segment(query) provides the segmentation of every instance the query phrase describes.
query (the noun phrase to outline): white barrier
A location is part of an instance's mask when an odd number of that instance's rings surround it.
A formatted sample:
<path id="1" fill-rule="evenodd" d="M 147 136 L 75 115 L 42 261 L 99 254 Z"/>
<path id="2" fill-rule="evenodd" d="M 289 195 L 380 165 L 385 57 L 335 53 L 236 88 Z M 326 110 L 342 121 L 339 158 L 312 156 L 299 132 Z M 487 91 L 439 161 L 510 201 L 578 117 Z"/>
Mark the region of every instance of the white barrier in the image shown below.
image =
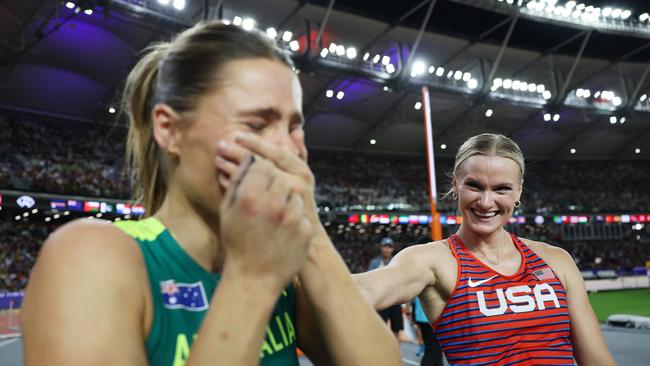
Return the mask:
<path id="1" fill-rule="evenodd" d="M 628 276 L 611 279 L 607 279 L 585 280 L 587 291 L 592 292 L 614 290 L 644 288 L 650 288 L 650 278 L 646 276 L 641 275 L 637 276 Z"/>

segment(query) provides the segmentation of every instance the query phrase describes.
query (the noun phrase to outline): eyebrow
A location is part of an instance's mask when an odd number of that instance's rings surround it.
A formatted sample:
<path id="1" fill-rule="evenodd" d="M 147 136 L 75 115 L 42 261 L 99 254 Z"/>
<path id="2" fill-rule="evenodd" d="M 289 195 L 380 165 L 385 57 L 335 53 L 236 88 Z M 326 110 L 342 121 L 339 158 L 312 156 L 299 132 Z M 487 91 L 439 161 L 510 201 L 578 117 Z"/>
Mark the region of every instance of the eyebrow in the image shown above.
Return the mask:
<path id="1" fill-rule="evenodd" d="M 496 188 L 504 187 L 511 188 L 513 187 L 512 183 L 508 182 L 501 182 L 503 183 L 498 183 L 494 185 L 493 184 L 493 189 Z M 472 184 L 477 185 L 482 187 L 483 185 L 482 183 L 477 180 L 473 178 L 467 178 L 467 181 L 466 179 L 465 184 Z"/>
<path id="2" fill-rule="evenodd" d="M 282 113 L 277 108 L 271 107 L 266 108 L 261 108 L 250 110 L 240 112 L 238 115 L 242 117 L 259 117 L 267 121 L 276 121 L 282 119 Z M 293 112 L 289 118 L 290 124 L 304 124 L 304 118 L 302 114 L 297 112 Z"/>

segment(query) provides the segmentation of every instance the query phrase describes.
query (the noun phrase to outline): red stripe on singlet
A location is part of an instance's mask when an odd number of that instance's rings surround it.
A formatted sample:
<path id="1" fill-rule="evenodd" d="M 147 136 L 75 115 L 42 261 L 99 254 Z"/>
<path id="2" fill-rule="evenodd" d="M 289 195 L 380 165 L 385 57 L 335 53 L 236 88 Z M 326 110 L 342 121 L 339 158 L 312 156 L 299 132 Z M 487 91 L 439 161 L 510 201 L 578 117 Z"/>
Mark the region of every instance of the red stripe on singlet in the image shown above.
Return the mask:
<path id="1" fill-rule="evenodd" d="M 570 342 L 570 323 L 565 289 L 547 264 L 513 234 L 512 239 L 522 257 L 522 263 L 518 271 L 509 277 L 500 274 L 485 265 L 468 251 L 456 234 L 447 240 L 457 262 L 458 273 L 455 287 L 443 311 L 433 324 L 437 338 L 450 365 L 526 365 L 539 364 L 574 365 L 572 346 Z"/>

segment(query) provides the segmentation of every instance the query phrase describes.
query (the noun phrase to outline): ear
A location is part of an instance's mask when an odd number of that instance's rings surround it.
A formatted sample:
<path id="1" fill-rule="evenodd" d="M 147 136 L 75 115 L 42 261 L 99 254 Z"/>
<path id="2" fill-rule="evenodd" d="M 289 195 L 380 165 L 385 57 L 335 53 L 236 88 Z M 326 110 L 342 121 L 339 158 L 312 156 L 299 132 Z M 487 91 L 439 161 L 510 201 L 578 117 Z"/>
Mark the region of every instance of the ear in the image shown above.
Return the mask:
<path id="1" fill-rule="evenodd" d="M 152 111 L 152 122 L 153 136 L 163 151 L 165 151 L 172 155 L 178 155 L 180 152 L 180 132 L 179 127 L 180 117 L 170 106 L 160 103 L 155 105 Z"/>
<path id="2" fill-rule="evenodd" d="M 523 192 L 523 186 L 524 182 L 523 177 L 520 181 L 520 184 L 518 188 L 517 200 L 520 201 L 521 201 L 521 197 Z"/>
<path id="3" fill-rule="evenodd" d="M 457 178 L 455 174 L 453 175 L 452 176 L 452 187 L 453 193 L 458 194 L 458 185 L 459 183 Z"/>

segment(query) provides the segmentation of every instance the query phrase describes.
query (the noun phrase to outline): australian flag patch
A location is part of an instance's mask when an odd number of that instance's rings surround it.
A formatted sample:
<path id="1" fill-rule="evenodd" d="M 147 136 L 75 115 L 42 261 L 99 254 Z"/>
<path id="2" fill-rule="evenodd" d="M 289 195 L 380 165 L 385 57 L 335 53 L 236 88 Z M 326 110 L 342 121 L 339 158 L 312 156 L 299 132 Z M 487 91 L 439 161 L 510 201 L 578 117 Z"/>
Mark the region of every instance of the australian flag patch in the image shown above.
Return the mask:
<path id="1" fill-rule="evenodd" d="M 209 306 L 204 288 L 202 282 L 189 283 L 177 283 L 173 280 L 159 281 L 164 308 L 170 309 L 181 309 L 189 311 L 202 311 L 207 310 Z"/>

